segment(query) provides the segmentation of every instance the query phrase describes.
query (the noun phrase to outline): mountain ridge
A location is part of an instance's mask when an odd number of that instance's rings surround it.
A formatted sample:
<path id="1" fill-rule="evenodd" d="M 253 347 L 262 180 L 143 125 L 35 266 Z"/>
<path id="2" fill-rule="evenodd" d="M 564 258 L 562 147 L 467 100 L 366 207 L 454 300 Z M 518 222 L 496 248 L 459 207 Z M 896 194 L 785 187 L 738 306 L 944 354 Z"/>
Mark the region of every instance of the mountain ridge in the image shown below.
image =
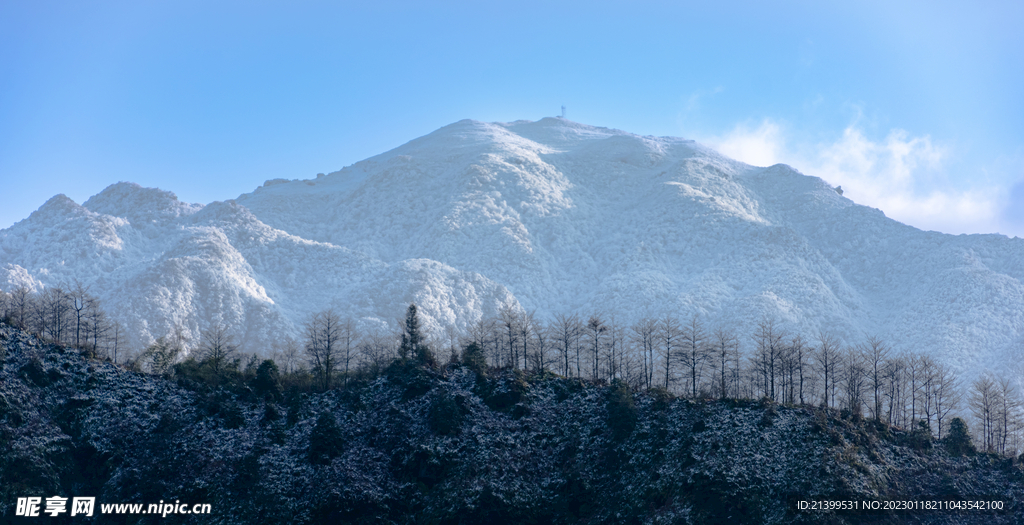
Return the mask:
<path id="1" fill-rule="evenodd" d="M 688 139 L 642 136 L 549 117 L 536 122 L 489 123 L 463 120 L 343 169 L 307 180 L 274 179 L 233 200 L 205 205 L 182 203 L 170 192 L 119 182 L 80 205 L 54 197 L 28 218 L 0 232 L 0 287 L 54 285 L 76 279 L 104 290 L 104 305 L 128 324 L 140 345 L 181 324 L 195 342 L 200 331 L 217 320 L 237 325 L 251 345 L 300 334 L 303 321 L 314 312 L 330 306 L 371 326 L 389 326 L 411 301 L 420 305 L 426 329 L 441 337 L 447 326 L 462 331 L 506 306 L 520 306 L 543 317 L 572 312 L 603 312 L 627 323 L 645 314 L 694 315 L 748 335 L 763 316 L 772 316 L 806 339 L 823 329 L 833 330 L 850 345 L 876 334 L 902 349 L 927 350 L 965 372 L 1019 368 L 1024 352 L 1024 240 L 994 235 L 955 236 L 917 230 L 843 197 L 827 183 L 782 164 L 761 168 L 734 161 Z"/>

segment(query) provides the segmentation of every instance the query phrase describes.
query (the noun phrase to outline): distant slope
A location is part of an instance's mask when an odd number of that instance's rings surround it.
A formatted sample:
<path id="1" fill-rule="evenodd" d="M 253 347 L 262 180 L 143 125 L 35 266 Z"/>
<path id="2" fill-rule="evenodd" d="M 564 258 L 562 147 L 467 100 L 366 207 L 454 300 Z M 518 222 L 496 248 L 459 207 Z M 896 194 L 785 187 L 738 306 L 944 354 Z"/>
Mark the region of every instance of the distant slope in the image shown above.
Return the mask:
<path id="1" fill-rule="evenodd" d="M 297 334 L 308 313 L 333 305 L 347 315 L 392 322 L 411 300 L 421 304 L 425 325 L 439 335 L 447 325 L 461 329 L 506 304 L 518 304 L 543 316 L 564 312 L 600 312 L 626 323 L 646 314 L 702 315 L 709 324 L 726 324 L 747 335 L 762 316 L 775 316 L 791 331 L 811 337 L 820 329 L 834 330 L 850 345 L 877 334 L 902 349 L 928 351 L 971 373 L 1024 363 L 1024 240 L 994 235 L 953 236 L 917 230 L 844 198 L 823 181 L 781 165 L 761 169 L 737 162 L 686 139 L 641 136 L 549 117 L 536 122 L 490 123 L 463 120 L 342 170 L 311 180 L 273 180 L 231 202 L 199 206 L 180 203 L 169 193 L 128 184 L 115 185 L 80 206 L 59 195 L 27 219 L 0 233 L 0 287 L 33 280 L 48 285 L 75 278 L 94 285 L 110 308 L 129 322 L 140 341 L 163 334 L 177 321 L 197 333 L 216 318 L 242 327 L 251 342 Z"/>

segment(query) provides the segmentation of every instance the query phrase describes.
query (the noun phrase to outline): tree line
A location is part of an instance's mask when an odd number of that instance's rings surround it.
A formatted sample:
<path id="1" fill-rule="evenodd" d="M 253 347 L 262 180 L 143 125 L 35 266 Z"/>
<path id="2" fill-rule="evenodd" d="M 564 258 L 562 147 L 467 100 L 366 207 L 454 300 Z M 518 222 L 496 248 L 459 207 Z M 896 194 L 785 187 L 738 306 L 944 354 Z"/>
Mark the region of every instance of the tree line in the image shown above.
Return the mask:
<path id="1" fill-rule="evenodd" d="M 462 334 L 450 327 L 442 334 L 424 334 L 420 328 L 416 306 L 411 304 L 404 317 L 389 328 L 377 327 L 359 331 L 357 322 L 328 309 L 310 315 L 303 325 L 301 341 L 289 337 L 263 351 L 286 386 L 323 391 L 346 386 L 350 381 L 379 375 L 393 360 L 413 360 L 432 368 L 471 362 L 476 369 L 499 368 L 551 373 L 603 383 L 622 382 L 636 391 L 656 389 L 694 399 L 735 398 L 765 398 L 783 404 L 821 406 L 901 428 L 926 431 L 929 438 L 943 439 L 949 432 L 955 416 L 970 415 L 974 438 L 983 451 L 1017 455 L 1024 447 L 1024 402 L 1015 383 L 1008 377 L 985 375 L 965 386 L 953 370 L 922 352 L 897 351 L 878 336 L 855 344 L 848 344 L 826 329 L 809 336 L 791 331 L 773 318 L 762 318 L 751 334 L 740 334 L 726 326 L 712 326 L 696 315 L 684 320 L 670 314 L 642 318 L 630 324 L 619 323 L 613 315 L 558 314 L 547 319 L 515 307 L 502 308 L 496 316 L 480 319 Z M 215 385 L 253 376 L 263 360 L 240 349 L 232 328 L 217 323 L 201 333 L 199 342 L 186 341 L 179 327 L 136 354 L 124 351 L 122 327 L 108 319 L 87 289 L 76 283 L 69 287 L 52 287 L 35 294 L 22 288 L 10 293 L 0 292 L 0 318 L 56 343 L 72 346 L 136 369 L 167 375 L 182 370 Z"/>
<path id="2" fill-rule="evenodd" d="M 773 318 L 762 319 L 751 334 L 739 334 L 725 326 L 710 326 L 697 315 L 684 320 L 672 315 L 642 318 L 631 324 L 621 324 L 611 315 L 558 314 L 549 319 L 509 306 L 493 317 L 481 319 L 462 334 L 453 330 L 409 339 L 415 319 L 415 306 L 411 306 L 404 323 L 397 323 L 394 333 L 355 334 L 354 321 L 339 318 L 331 309 L 316 314 L 307 322 L 304 350 L 310 359 L 309 366 L 323 388 L 341 384 L 358 373 L 377 373 L 392 359 L 409 357 L 410 348 L 425 348 L 431 362 L 465 363 L 470 348 L 480 366 L 551 373 L 608 384 L 619 380 L 636 391 L 658 389 L 695 399 L 736 398 L 765 398 L 784 404 L 821 406 L 908 430 L 926 432 L 928 439 L 947 437 L 956 417 L 972 416 L 975 439 L 985 452 L 1016 454 L 1024 448 L 1024 400 L 1011 378 L 986 375 L 965 386 L 954 370 L 923 352 L 898 351 L 877 336 L 849 345 L 827 329 L 809 336 L 791 332 Z"/>
<path id="3" fill-rule="evenodd" d="M 119 323 L 109 318 L 100 306 L 100 302 L 90 291 L 89 287 L 75 281 L 69 284 L 47 287 L 38 293 L 20 286 L 9 293 L 0 289 L 0 320 L 34 334 L 47 341 L 84 350 L 92 356 L 110 357 L 114 361 L 125 358 L 125 330 Z"/>

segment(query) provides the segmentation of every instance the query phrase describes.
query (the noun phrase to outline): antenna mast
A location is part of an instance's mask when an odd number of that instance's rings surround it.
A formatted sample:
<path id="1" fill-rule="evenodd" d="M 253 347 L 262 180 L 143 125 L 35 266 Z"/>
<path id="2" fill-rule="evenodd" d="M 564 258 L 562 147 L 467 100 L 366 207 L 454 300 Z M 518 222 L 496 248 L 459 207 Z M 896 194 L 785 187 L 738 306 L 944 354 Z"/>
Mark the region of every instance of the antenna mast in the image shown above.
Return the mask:
<path id="1" fill-rule="evenodd" d="M 563 118 L 563 120 L 566 116 L 566 108 L 563 104 L 561 107 L 561 118 Z"/>

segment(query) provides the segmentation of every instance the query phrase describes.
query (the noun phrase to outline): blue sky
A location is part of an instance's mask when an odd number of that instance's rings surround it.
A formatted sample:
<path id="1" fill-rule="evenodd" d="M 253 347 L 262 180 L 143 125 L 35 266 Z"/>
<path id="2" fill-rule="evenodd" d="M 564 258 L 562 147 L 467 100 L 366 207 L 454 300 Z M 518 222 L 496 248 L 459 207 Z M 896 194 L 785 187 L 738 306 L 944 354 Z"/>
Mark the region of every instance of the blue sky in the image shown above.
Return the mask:
<path id="1" fill-rule="evenodd" d="M 488 121 L 532 120 L 558 113 L 564 103 L 571 120 L 643 134 L 691 137 L 756 166 L 781 162 L 844 187 L 847 196 L 914 226 L 953 233 L 999 233 L 1024 237 L 1024 6 L 1021 2 L 764 2 L 652 2 L 637 6 L 623 2 L 370 2 L 219 2 L 178 0 L 137 2 L 0 2 L 0 229 L 26 217 L 54 194 L 63 193 L 80 203 L 112 183 L 124 180 L 171 190 L 185 201 L 205 203 L 233 198 L 272 178 L 307 178 L 354 163 L 464 118 Z"/>

